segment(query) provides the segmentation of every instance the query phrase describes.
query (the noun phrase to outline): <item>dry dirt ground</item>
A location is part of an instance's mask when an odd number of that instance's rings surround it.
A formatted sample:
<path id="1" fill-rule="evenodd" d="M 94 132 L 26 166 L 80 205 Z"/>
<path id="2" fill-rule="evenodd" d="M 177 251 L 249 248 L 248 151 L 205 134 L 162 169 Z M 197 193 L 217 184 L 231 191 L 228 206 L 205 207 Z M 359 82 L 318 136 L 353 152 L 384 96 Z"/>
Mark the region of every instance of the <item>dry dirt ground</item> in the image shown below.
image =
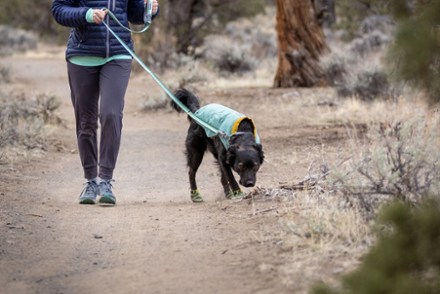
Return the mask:
<path id="1" fill-rule="evenodd" d="M 285 212 L 284 204 L 279 201 L 258 196 L 254 198 L 236 202 L 223 198 L 217 169 L 211 156 L 207 155 L 198 174 L 198 182 L 206 203 L 196 205 L 190 202 L 185 158 L 183 148 L 188 123 L 185 115 L 179 115 L 169 108 L 146 112 L 141 111 L 141 104 L 149 94 L 161 92 L 146 74 L 133 74 L 127 93 L 122 145 L 115 176 L 114 190 L 118 201 L 116 207 L 82 206 L 76 202 L 84 182 L 74 139 L 74 125 L 63 54 L 55 50 L 53 54 L 38 54 L 1 58 L 0 63 L 10 68 L 15 91 L 54 93 L 62 103 L 58 113 L 66 121 L 66 127 L 60 126 L 53 130 L 51 137 L 54 146 L 45 152 L 0 167 L 0 293 L 306 293 L 306 284 L 333 275 L 330 261 L 318 261 L 312 273 L 305 273 L 299 268 L 287 272 L 279 270 L 290 261 L 291 249 L 281 246 L 270 234 L 279 231 L 279 220 Z M 257 187 L 269 189 L 300 180 L 306 176 L 311 161 L 316 153 L 336 154 L 346 137 L 345 127 L 338 122 L 331 124 L 322 124 L 322 116 L 331 118 L 337 107 L 332 101 L 332 91 L 324 89 L 272 89 L 266 86 L 232 87 L 198 86 L 198 93 L 204 103 L 215 102 L 224 104 L 247 114 L 255 119 L 267 158 L 258 175 Z"/>

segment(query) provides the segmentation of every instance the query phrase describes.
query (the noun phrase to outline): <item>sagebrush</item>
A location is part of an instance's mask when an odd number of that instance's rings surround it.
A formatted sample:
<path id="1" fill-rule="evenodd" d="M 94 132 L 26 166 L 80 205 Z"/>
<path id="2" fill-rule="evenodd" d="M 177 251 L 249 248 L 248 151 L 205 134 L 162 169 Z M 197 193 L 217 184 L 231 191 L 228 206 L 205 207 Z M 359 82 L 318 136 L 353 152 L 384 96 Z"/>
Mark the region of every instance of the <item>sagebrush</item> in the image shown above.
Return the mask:
<path id="1" fill-rule="evenodd" d="M 389 200 L 399 200 L 417 206 L 422 200 L 430 195 L 440 193 L 440 137 L 437 128 L 439 117 L 428 117 L 424 116 L 405 121 L 397 121 L 393 123 L 382 123 L 372 128 L 363 140 L 353 139 L 353 155 L 330 175 L 332 187 L 344 193 L 348 199 L 360 201 L 362 205 L 367 211 L 374 212 L 375 208 L 374 204 Z"/>
<path id="2" fill-rule="evenodd" d="M 27 97 L 22 94 L 6 101 L 0 101 L 0 150 L 9 146 L 22 146 L 28 149 L 40 148 L 45 149 L 47 142 L 46 133 L 44 127 L 49 124 L 59 124 L 63 122 L 56 113 L 60 104 L 56 97 L 51 95 L 41 94 L 31 97 Z"/>

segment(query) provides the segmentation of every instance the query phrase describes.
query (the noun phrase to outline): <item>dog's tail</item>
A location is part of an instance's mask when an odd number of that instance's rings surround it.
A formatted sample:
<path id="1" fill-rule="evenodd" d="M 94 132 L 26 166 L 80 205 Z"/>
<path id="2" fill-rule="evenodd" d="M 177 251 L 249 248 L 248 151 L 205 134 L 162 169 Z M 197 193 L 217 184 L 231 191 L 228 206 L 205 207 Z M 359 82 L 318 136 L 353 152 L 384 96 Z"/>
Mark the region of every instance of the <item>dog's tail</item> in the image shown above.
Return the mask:
<path id="1" fill-rule="evenodd" d="M 182 88 L 182 89 L 177 90 L 174 95 L 177 99 L 185 105 L 193 113 L 197 111 L 200 107 L 199 103 L 199 99 L 193 93 L 186 89 Z M 171 103 L 174 109 L 178 112 L 182 112 L 182 110 L 173 100 Z"/>

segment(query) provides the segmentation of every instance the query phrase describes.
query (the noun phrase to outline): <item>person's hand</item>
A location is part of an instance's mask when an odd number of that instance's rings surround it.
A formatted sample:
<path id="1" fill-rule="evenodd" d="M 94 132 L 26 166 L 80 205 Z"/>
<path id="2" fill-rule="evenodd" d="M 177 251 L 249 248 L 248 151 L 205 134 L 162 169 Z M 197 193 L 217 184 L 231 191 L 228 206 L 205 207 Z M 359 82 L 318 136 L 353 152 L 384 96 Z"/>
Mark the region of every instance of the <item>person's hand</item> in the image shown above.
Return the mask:
<path id="1" fill-rule="evenodd" d="M 157 0 L 151 0 L 153 1 L 152 8 L 152 14 L 155 15 L 157 13 L 159 5 Z M 150 1 L 148 0 L 144 0 L 144 3 L 147 4 L 147 1 Z"/>
<path id="2" fill-rule="evenodd" d="M 99 9 L 94 9 L 93 12 L 93 19 L 94 23 L 99 24 L 103 21 L 108 11 Z"/>

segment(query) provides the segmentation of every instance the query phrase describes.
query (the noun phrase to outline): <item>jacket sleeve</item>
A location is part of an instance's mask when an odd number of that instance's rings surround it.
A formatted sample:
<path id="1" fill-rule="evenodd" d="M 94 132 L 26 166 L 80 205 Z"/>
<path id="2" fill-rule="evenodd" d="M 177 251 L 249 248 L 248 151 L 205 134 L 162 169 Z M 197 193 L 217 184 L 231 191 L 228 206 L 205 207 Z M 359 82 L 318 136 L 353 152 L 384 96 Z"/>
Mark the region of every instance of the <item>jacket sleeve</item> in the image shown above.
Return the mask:
<path id="1" fill-rule="evenodd" d="M 71 27 L 78 27 L 82 26 L 87 25 L 86 14 L 89 8 L 85 7 L 78 7 L 77 1 L 73 0 L 53 0 L 51 10 L 54 18 L 58 23 L 64 26 Z"/>
<path id="2" fill-rule="evenodd" d="M 129 0 L 128 3 L 128 10 L 127 8 L 128 20 L 133 24 L 145 24 L 146 22 L 146 11 L 145 7 L 144 2 L 143 0 Z M 159 7 L 157 11 L 152 17 L 153 19 L 157 16 L 159 12 Z"/>

